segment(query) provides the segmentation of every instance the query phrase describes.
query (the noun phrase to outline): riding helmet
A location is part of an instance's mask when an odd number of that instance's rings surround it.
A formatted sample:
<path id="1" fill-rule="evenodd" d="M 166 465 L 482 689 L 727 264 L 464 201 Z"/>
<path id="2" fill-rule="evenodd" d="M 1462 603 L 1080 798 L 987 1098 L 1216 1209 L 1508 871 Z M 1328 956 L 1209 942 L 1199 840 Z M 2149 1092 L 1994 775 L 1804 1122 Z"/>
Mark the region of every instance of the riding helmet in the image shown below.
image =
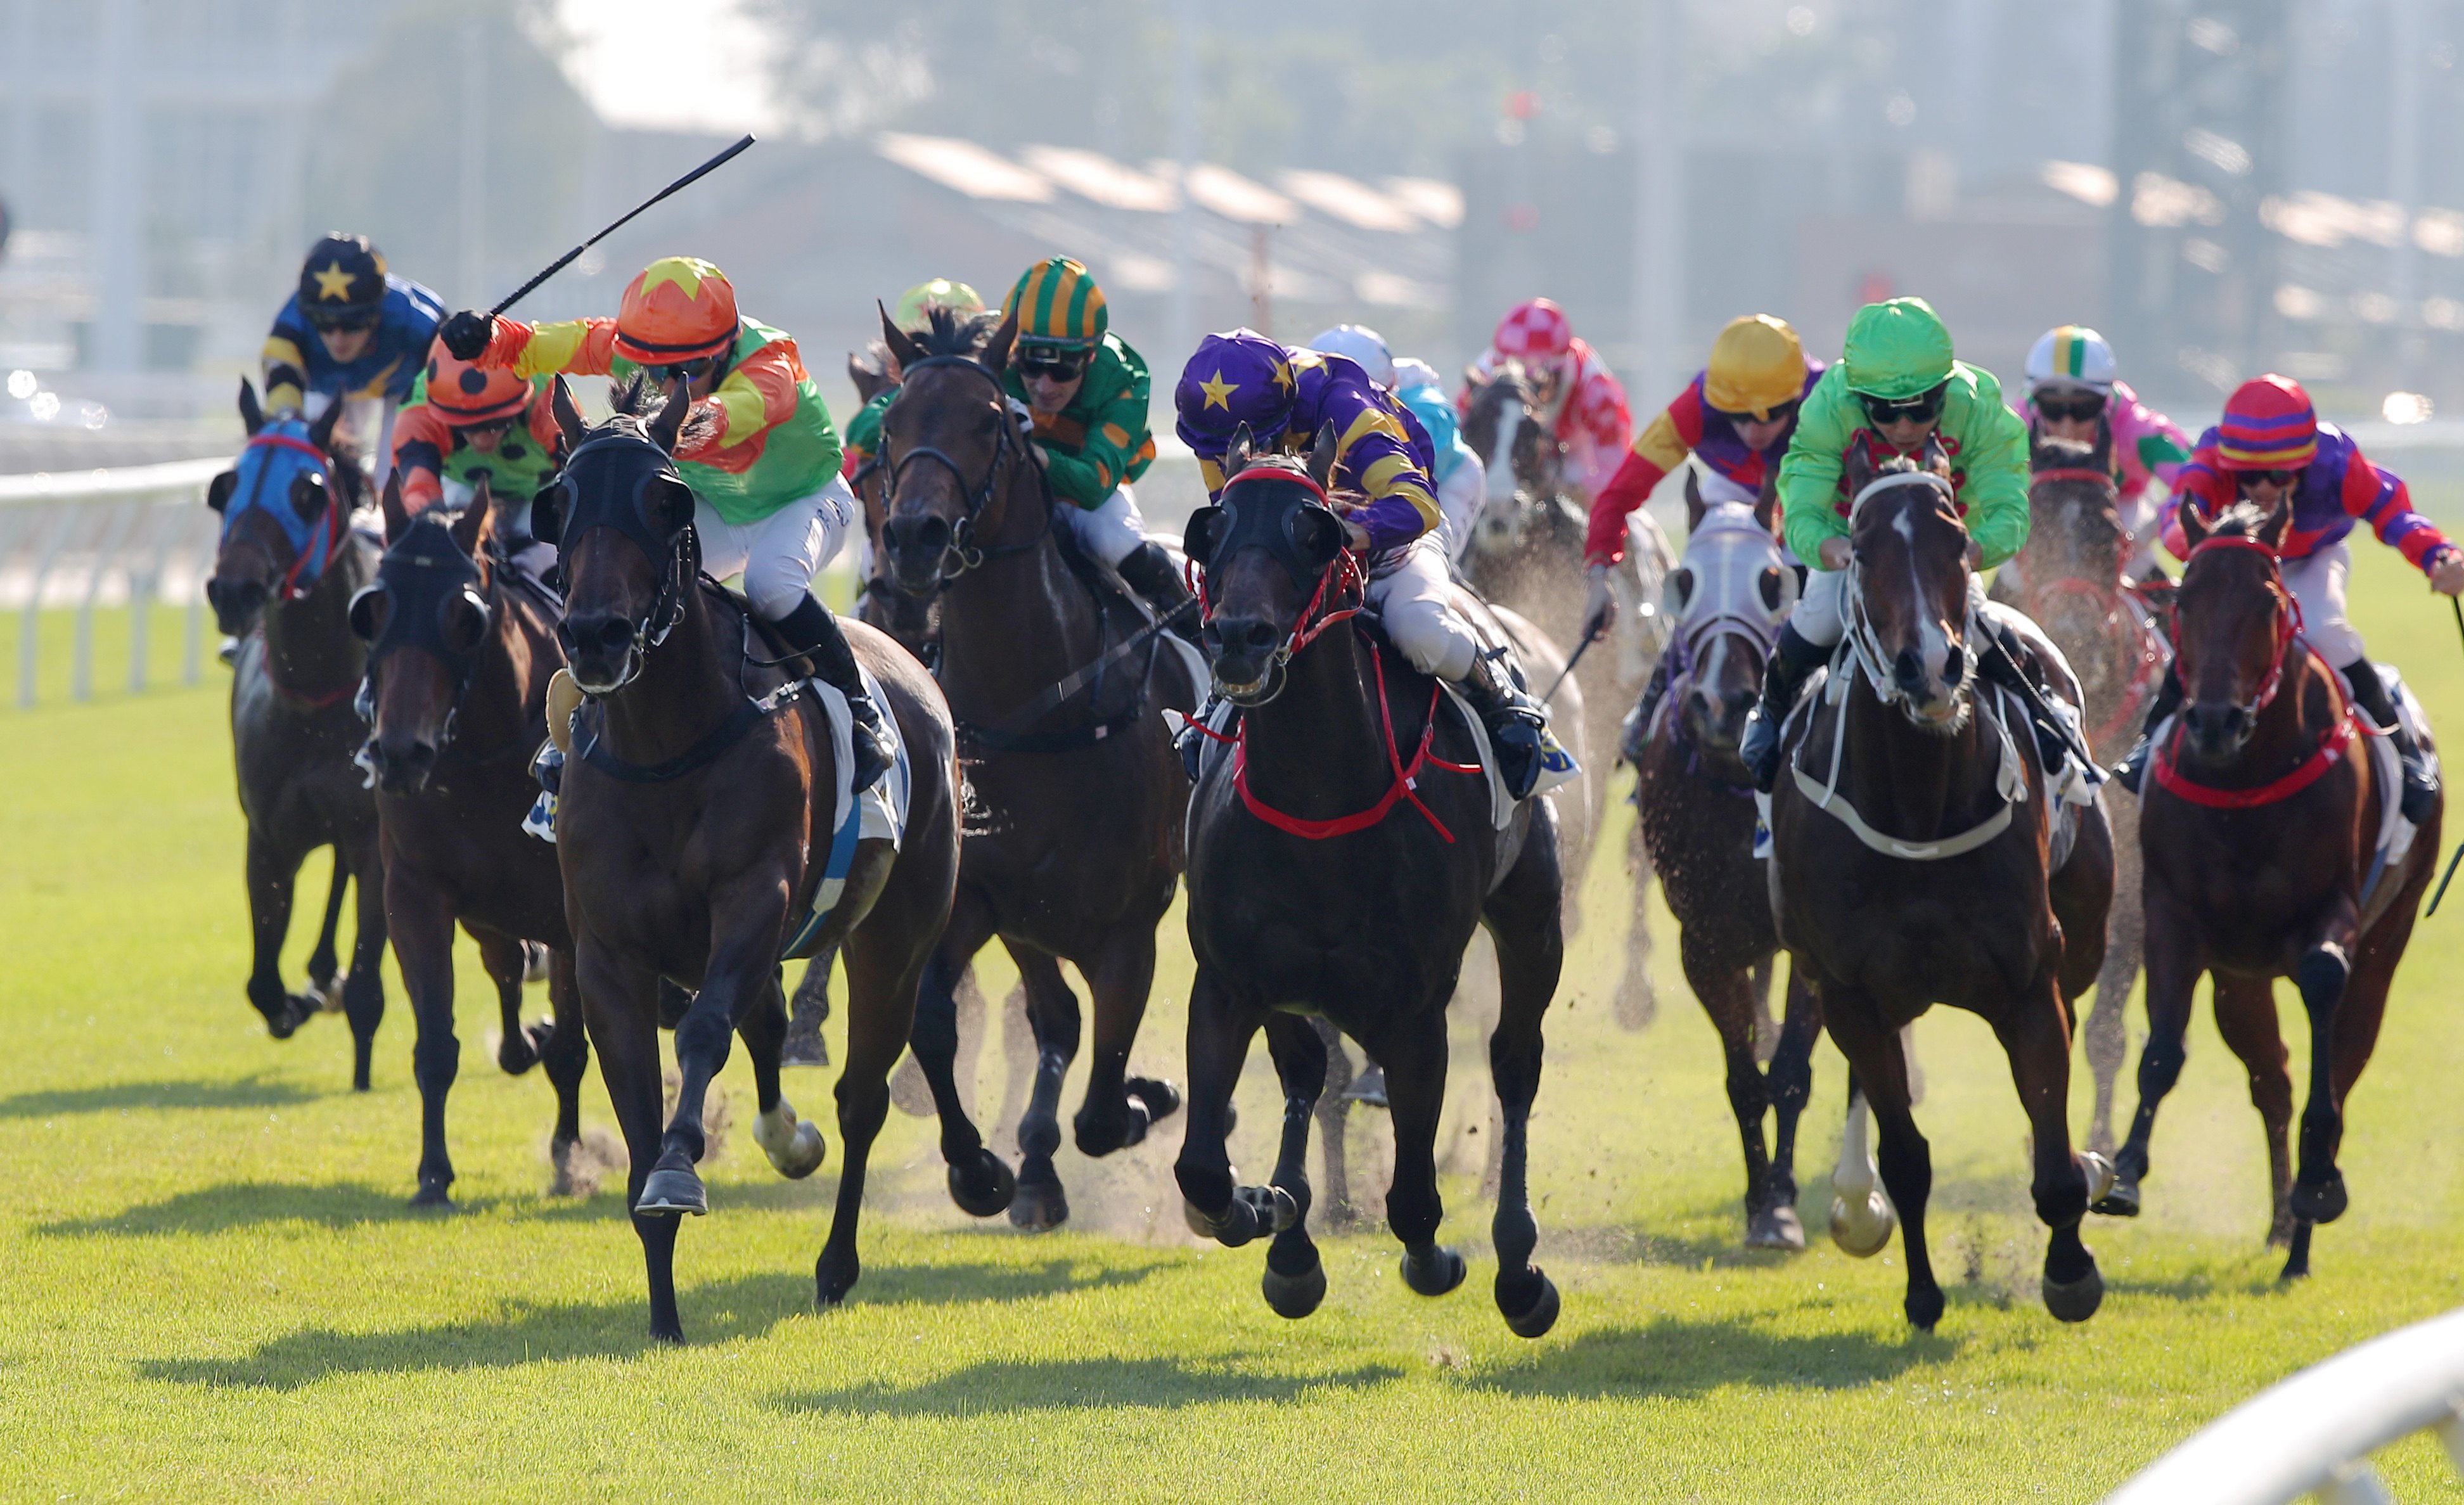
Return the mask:
<path id="1" fill-rule="evenodd" d="M 1392 391 L 1397 387 L 1397 366 L 1386 341 L 1376 331 L 1358 324 L 1345 323 L 1327 329 L 1309 339 L 1308 347 L 1320 352 L 1347 357 L 1362 367 L 1373 382 L 1382 389 Z"/>
<path id="2" fill-rule="evenodd" d="M 1851 319 L 1842 350 L 1846 384 L 1852 392 L 1895 403 L 1917 398 L 1950 379 L 1955 365 L 1951 337 L 1933 309 L 1923 298 L 1908 296 L 1864 305 Z"/>
<path id="3" fill-rule="evenodd" d="M 1705 375 L 1704 399 L 1712 408 L 1725 413 L 1750 415 L 1758 422 L 1767 420 L 1771 410 L 1802 398 L 1809 374 L 1800 340 L 1791 325 L 1770 315 L 1753 315 L 1732 319 L 1715 339 Z"/>
<path id="4" fill-rule="evenodd" d="M 1289 423 L 1298 388 L 1289 353 L 1282 344 L 1253 330 L 1244 328 L 1207 336 L 1191 358 L 1176 388 L 1177 432 L 1197 455 L 1212 458 L 1223 454 L 1236 428 L 1245 425 L 1260 445 L 1278 444 Z"/>
<path id="5" fill-rule="evenodd" d="M 504 367 L 481 367 L 452 356 L 439 340 L 432 348 L 425 372 L 425 392 L 427 404 L 456 428 L 507 421 L 519 416 L 527 407 L 535 391 L 531 382 Z"/>
<path id="6" fill-rule="evenodd" d="M 713 264 L 693 257 L 667 257 L 654 261 L 627 285 L 620 302 L 614 349 L 617 356 L 642 365 L 677 364 L 719 354 L 734 346 L 739 330 L 736 296 L 728 278 Z"/>
<path id="7" fill-rule="evenodd" d="M 979 294 L 970 285 L 951 279 L 936 277 L 915 285 L 901 294 L 894 307 L 892 316 L 897 328 L 912 334 L 927 332 L 930 327 L 930 311 L 935 308 L 945 309 L 961 316 L 973 316 L 983 312 L 983 304 Z"/>
<path id="8" fill-rule="evenodd" d="M 1571 322 L 1560 306 L 1544 296 L 1521 303 L 1508 312 L 1496 327 L 1491 343 L 1500 355 L 1529 360 L 1545 360 L 1565 355 L 1572 349 L 1573 338 Z"/>
<path id="9" fill-rule="evenodd" d="M 1087 352 L 1102 343 L 1110 320 L 1105 297 L 1085 266 L 1072 259 L 1057 256 L 1036 263 L 1018 278 L 1003 304 L 1003 314 L 1017 320 L 1016 344 L 1022 352 L 1040 347 L 1060 352 Z"/>
<path id="10" fill-rule="evenodd" d="M 313 322 L 364 323 L 375 318 L 386 294 L 386 261 L 366 237 L 336 231 L 321 237 L 312 248 L 302 264 L 297 292 L 297 307 Z"/>
<path id="11" fill-rule="evenodd" d="M 2297 381 L 2271 372 L 2243 383 L 2227 400 L 2218 431 L 2219 458 L 2232 470 L 2293 469 L 2306 467 L 2317 454 L 2318 420 L 2311 401 Z"/>
<path id="12" fill-rule="evenodd" d="M 2109 396 L 2117 375 L 2115 356 L 2105 338 L 2090 327 L 2066 324 L 2044 333 L 2032 347 L 2023 368 L 2031 393 L 2048 387 L 2079 387 Z"/>

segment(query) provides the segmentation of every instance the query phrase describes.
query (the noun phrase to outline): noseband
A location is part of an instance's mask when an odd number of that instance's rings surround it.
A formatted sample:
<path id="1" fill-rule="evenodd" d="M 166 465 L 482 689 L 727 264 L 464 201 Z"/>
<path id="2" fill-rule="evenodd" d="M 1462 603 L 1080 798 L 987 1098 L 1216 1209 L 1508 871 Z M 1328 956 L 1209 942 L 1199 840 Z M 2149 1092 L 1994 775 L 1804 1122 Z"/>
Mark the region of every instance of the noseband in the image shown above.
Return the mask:
<path id="1" fill-rule="evenodd" d="M 967 370 L 991 383 L 1000 410 L 993 456 L 979 484 L 971 485 L 961 465 L 946 451 L 931 446 L 913 446 L 903 454 L 890 458 L 886 430 L 880 457 L 872 463 L 883 469 L 882 507 L 885 520 L 896 513 L 898 486 L 910 464 L 926 459 L 946 469 L 960 487 L 962 515 L 953 524 L 941 572 L 944 582 L 994 559 L 1023 554 L 1038 546 L 1049 529 L 1053 501 L 1048 473 L 1040 466 L 1035 467 L 1046 503 L 1044 526 L 1023 542 L 999 546 L 978 546 L 972 535 L 1005 469 L 1027 459 L 1024 443 L 1015 437 L 1010 396 L 999 376 L 976 359 L 963 356 L 933 356 L 905 367 L 892 407 L 908 394 L 907 380 L 918 371 L 938 368 Z"/>
<path id="2" fill-rule="evenodd" d="M 2237 707 L 2251 722 L 2274 701 L 2280 689 L 2287 651 L 2296 638 L 2301 636 L 2302 624 L 2299 601 L 2282 583 L 2280 559 L 2275 550 L 2260 540 L 2235 534 L 2210 536 L 2194 546 L 2185 562 L 2185 581 L 2190 566 L 2204 554 L 2223 548 L 2257 553 L 2266 562 L 2265 585 L 2274 600 L 2274 648 L 2269 668 L 2255 698 Z M 2174 652 L 2180 676 L 2186 687 L 2194 673 L 2188 645 L 2176 626 Z"/>
<path id="3" fill-rule="evenodd" d="M 663 574 L 649 614 L 633 622 L 626 669 L 615 688 L 621 688 L 636 676 L 649 651 L 664 643 L 681 621 L 701 567 L 697 533 L 690 520 L 672 536 L 662 536 L 650 525 L 642 504 L 649 484 L 663 477 L 681 481 L 671 455 L 646 436 L 619 426 L 594 434 L 573 448 L 548 489 L 561 493 L 561 515 L 557 545 L 561 568 L 572 541 L 593 528 L 611 528 L 631 540 Z M 606 497 L 604 486 L 586 502 L 572 478 L 574 467 L 585 457 L 625 449 L 642 450 L 657 463 L 635 482 L 630 495 L 621 503 Z M 569 656 L 573 649 L 565 622 L 560 619 L 557 634 Z M 569 591 L 572 573 L 566 566 L 565 577 Z"/>
<path id="4" fill-rule="evenodd" d="M 1887 658 L 1865 604 L 1863 562 L 1852 553 L 1843 602 L 1847 629 L 1844 639 L 1853 662 L 1860 668 L 1875 695 L 1885 705 L 1897 706 L 1914 721 L 1917 708 L 1890 671 Z M 1861 487 L 1851 505 L 1852 517 L 1869 498 L 1884 491 L 1917 485 L 1935 491 L 1947 500 L 1952 495 L 1951 484 L 1930 470 L 1889 471 Z M 1961 648 L 1962 673 L 1950 693 L 1954 703 L 1967 693 L 1973 680 L 1977 655 L 1963 642 Z M 1970 592 L 1962 620 L 1962 634 L 1972 638 L 1976 632 L 1974 595 Z"/>

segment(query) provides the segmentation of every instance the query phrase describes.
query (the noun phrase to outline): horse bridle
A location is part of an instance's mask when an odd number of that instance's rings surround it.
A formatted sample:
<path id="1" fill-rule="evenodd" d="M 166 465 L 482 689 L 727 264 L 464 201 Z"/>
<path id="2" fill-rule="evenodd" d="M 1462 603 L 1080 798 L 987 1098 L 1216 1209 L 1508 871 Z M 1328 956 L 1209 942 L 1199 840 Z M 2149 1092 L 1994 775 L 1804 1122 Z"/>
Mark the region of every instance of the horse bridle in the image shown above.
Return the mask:
<path id="1" fill-rule="evenodd" d="M 1366 574 L 1358 554 L 1343 546 L 1315 577 L 1315 589 L 1269 660 L 1265 693 L 1234 703 L 1251 708 L 1270 702 L 1280 694 L 1290 659 L 1337 623 L 1356 616 L 1364 607 Z M 1278 480 L 1302 487 L 1314 497 L 1292 515 L 1314 508 L 1340 522 L 1323 487 L 1310 475 L 1270 467 L 1249 467 L 1227 478 L 1216 495 L 1227 496 L 1235 485 L 1251 480 Z M 1207 590 L 1204 567 L 1192 571 L 1202 622 L 1212 621 L 1213 605 Z M 1277 556 L 1296 585 L 1307 585 L 1312 577 L 1293 557 Z M 1297 552 L 1297 543 L 1292 539 L 1291 517 L 1287 517 L 1280 535 Z M 1329 606 L 1330 599 L 1339 600 L 1348 596 L 1353 600 L 1349 607 Z M 1226 511 L 1220 502 L 1209 505 L 1219 513 Z"/>
<path id="2" fill-rule="evenodd" d="M 2276 550 L 2261 540 L 2237 534 L 2211 535 L 2193 547 L 2185 561 L 2184 578 L 2187 583 L 2189 568 L 2200 556 L 2211 550 L 2233 549 L 2257 553 L 2267 563 L 2266 584 L 2274 602 L 2274 647 L 2268 671 L 2253 700 L 2236 707 L 2251 723 L 2271 704 L 2280 690 L 2287 651 L 2296 638 L 2301 636 L 2303 624 L 2299 601 L 2283 583 L 2280 559 Z M 2178 673 L 2186 687 L 2194 672 L 2188 661 L 2187 645 L 2177 626 L 2174 636 L 2174 653 Z"/>
<path id="3" fill-rule="evenodd" d="M 444 639 L 442 625 L 433 611 L 415 613 L 395 609 L 369 647 L 363 674 L 354 704 L 355 710 L 371 731 L 371 744 L 376 725 L 375 682 L 381 663 L 404 646 L 418 646 L 432 655 L 446 668 L 452 689 L 439 744 L 440 752 L 452 748 L 456 723 L 479 660 L 497 622 L 503 593 L 499 573 L 514 566 L 492 539 L 487 549 L 491 569 L 483 570 L 450 543 L 441 553 L 389 551 L 380 563 L 378 580 L 353 597 L 349 618 L 357 630 L 362 602 L 390 591 L 386 575 L 407 571 L 451 571 L 461 575 L 460 587 L 482 616 L 482 632 L 476 645 L 467 651 L 454 649 Z M 518 734 L 506 748 L 472 756 L 471 761 L 487 762 L 538 739 Z M 471 589 L 474 582 L 484 585 L 484 594 Z"/>
<path id="4" fill-rule="evenodd" d="M 1866 613 L 1862 589 L 1863 564 L 1852 552 L 1842 603 L 1847 631 L 1844 638 L 1876 695 L 1884 705 L 1897 705 L 1913 720 L 1915 708 L 1885 667 L 1885 659 L 1871 618 Z M 1859 489 L 1851 503 L 1851 518 L 1868 499 L 1882 491 L 1909 487 L 1925 487 L 1948 500 L 1954 495 L 1951 483 L 1931 470 L 1886 471 Z M 1951 692 L 1953 702 L 1968 692 L 1975 677 L 1977 654 L 1970 640 L 1960 643 L 1962 673 Z M 1975 597 L 1971 589 L 1962 625 L 1964 639 L 1972 640 L 1977 631 Z"/>
<path id="5" fill-rule="evenodd" d="M 990 560 L 1023 554 L 1038 546 L 1049 530 L 1052 498 L 1048 471 L 1035 466 L 1047 503 L 1044 527 L 1026 540 L 1010 545 L 978 546 L 972 540 L 974 529 L 990 503 L 1005 469 L 1013 463 L 1030 463 L 1024 441 L 1015 437 L 1010 395 L 996 372 L 971 357 L 950 355 L 929 357 L 903 367 L 898 397 L 892 398 L 892 407 L 909 392 L 907 382 L 915 372 L 931 369 L 964 369 L 991 383 L 1000 410 L 994 454 L 979 484 L 971 486 L 963 468 L 948 452 L 932 446 L 912 446 L 904 454 L 891 457 L 886 424 L 880 454 L 872 464 L 883 470 L 882 506 L 885 521 L 895 513 L 899 482 L 910 465 L 919 460 L 930 460 L 946 469 L 960 487 L 962 513 L 952 526 L 942 571 L 943 583 Z"/>
<path id="6" fill-rule="evenodd" d="M 681 481 L 671 454 L 648 437 L 620 427 L 594 434 L 575 447 L 544 491 L 558 492 L 558 549 L 561 568 L 570 540 L 595 527 L 612 528 L 636 544 L 654 564 L 665 562 L 659 587 L 647 616 L 633 621 L 626 669 L 615 689 L 636 677 L 649 651 L 664 643 L 683 618 L 690 595 L 699 576 L 700 558 L 697 532 L 690 519 L 671 536 L 663 537 L 651 529 L 643 509 L 643 496 L 650 483 L 664 478 Z M 609 515 L 594 515 L 585 522 L 580 513 L 580 491 L 570 477 L 574 466 L 587 454 L 623 447 L 640 448 L 656 457 L 659 466 L 642 476 L 624 504 L 601 503 Z M 568 655 L 574 650 L 561 618 L 556 631 Z"/>

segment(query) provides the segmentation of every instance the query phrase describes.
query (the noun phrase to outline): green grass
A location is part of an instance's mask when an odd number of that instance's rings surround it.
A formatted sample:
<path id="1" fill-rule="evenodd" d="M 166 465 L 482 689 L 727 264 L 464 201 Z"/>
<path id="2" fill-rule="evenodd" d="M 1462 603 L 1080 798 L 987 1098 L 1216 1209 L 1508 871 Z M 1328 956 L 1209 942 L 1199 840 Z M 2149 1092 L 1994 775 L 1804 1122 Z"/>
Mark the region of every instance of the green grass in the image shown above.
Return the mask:
<path id="1" fill-rule="evenodd" d="M 1466 1031 L 1444 1139 L 1451 1232 L 1475 1257 L 1471 1281 L 1434 1303 L 1404 1292 L 1382 1226 L 1329 1240 L 1330 1298 L 1307 1322 L 1275 1319 L 1257 1296 L 1262 1253 L 1198 1247 L 1181 1230 L 1169 1171 L 1178 1128 L 1107 1163 L 1063 1154 L 1080 1222 L 1041 1239 L 968 1221 L 947 1204 L 928 1125 L 895 1113 L 878 1151 L 862 1283 L 844 1311 L 813 1314 L 811 1278 L 840 1153 L 808 1184 L 780 1183 L 742 1130 L 751 1090 L 740 1054 L 725 1074 L 739 1126 L 710 1171 L 715 1214 L 684 1229 L 678 1260 L 688 1348 L 649 1346 L 637 1246 L 612 1189 L 583 1202 L 545 1198 L 546 1083 L 498 1074 L 487 1046 L 494 1007 L 464 947 L 461 1080 L 452 1103 L 459 1212 L 407 1211 L 418 1139 L 408 1016 L 394 983 L 371 1096 L 352 1096 L 339 1018 L 273 1043 L 241 998 L 247 936 L 219 669 L 201 687 L 0 712 L 0 1177 L 12 1187 L 0 1234 L 0 1495 L 28 1498 L 1026 1497 L 2092 1499 L 2216 1413 L 2311 1361 L 2464 1301 L 2464 1046 L 2449 991 L 2462 921 L 2443 914 L 2418 933 L 2346 1139 L 2353 1211 L 2318 1238 L 2316 1279 L 2279 1290 L 2264 1232 L 2263 1149 L 2241 1079 L 2202 1011 L 2185 1080 L 2166 1110 L 2145 1219 L 2090 1226 L 2111 1292 L 2092 1323 L 2061 1327 L 2035 1297 L 2044 1235 L 2028 1210 L 2023 1122 L 1991 1037 L 1971 1016 L 1936 1014 L 1919 1026 L 1938 1180 L 1931 1226 L 1951 1305 L 1933 1336 L 1904 1328 L 1897 1250 L 1859 1263 L 1819 1239 L 1844 1071 L 1825 1044 L 1800 1165 L 1816 1249 L 1793 1258 L 1741 1253 L 1738 1161 L 1711 1037 L 1661 946 L 1658 1022 L 1624 1034 L 1606 1006 L 1617 944 L 1601 923 L 1575 944 L 1532 1136 L 1542 1258 L 1565 1291 L 1564 1320 L 1538 1343 L 1510 1338 L 1489 1301 L 1481 1166 L 1487 1085 Z M 2448 726 L 2464 729 L 2464 672 L 2447 612 L 2365 544 L 2356 616 Z M 1177 1079 L 1189 959 L 1175 917 L 1139 1058 Z M 2381 1459 L 2404 1499 L 2459 1497 L 2433 1446 L 2418 1438 Z M 1269 1161 L 1270 1081 L 1253 1066 L 1235 1157 L 1253 1171 Z M 1355 1113 L 1354 1179 L 1383 1189 L 1382 1120 Z M 1599 862 L 1588 882 L 1594 916 L 1624 904 L 1620 864 Z M 828 1073 L 792 1072 L 789 1094 L 825 1111 Z M 596 1077 L 583 1085 L 586 1123 L 609 1122 Z M 986 1049 L 981 1096 L 999 1101 L 998 1048 Z"/>

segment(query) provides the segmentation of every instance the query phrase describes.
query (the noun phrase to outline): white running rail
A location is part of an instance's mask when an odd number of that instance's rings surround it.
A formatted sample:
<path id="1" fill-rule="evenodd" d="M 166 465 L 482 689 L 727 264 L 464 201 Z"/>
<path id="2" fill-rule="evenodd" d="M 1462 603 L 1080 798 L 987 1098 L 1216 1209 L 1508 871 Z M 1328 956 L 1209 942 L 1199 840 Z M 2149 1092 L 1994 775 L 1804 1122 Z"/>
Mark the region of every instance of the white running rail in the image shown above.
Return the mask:
<path id="1" fill-rule="evenodd" d="M 2300 1371 L 2232 1410 L 2169 1451 L 2108 1497 L 2105 1505 L 2285 1505 L 2312 1494 L 2327 1505 L 2390 1505 L 2394 1499 L 2367 1455 L 2423 1430 L 2435 1430 L 2459 1474 L 2464 1476 L 2464 1308 L 2377 1338 Z"/>
<path id="2" fill-rule="evenodd" d="M 46 607 L 75 609 L 71 696 L 81 701 L 92 697 L 94 615 L 101 606 L 125 604 L 131 612 L 129 687 L 141 690 L 148 681 L 149 605 L 158 600 L 187 606 L 182 680 L 197 683 L 205 633 L 203 588 L 218 536 L 218 520 L 201 502 L 209 481 L 231 464 L 227 459 L 208 459 L 78 472 L 0 475 L 0 602 L 19 609 L 17 706 L 35 704 L 40 659 L 39 622 Z"/>

